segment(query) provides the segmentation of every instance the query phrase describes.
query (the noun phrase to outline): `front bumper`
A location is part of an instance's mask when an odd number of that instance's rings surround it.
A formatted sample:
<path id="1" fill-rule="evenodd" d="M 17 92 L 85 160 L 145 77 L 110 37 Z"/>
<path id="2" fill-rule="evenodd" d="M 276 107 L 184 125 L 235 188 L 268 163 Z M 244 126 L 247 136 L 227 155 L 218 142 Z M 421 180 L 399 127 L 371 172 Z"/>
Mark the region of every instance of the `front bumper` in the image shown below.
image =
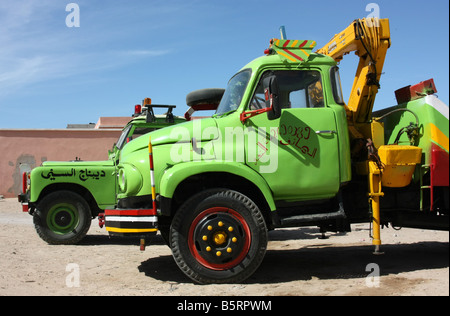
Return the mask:
<path id="1" fill-rule="evenodd" d="M 114 209 L 110 210 L 105 210 L 105 226 L 110 235 L 121 236 L 133 236 L 146 237 L 155 235 L 158 230 L 158 220 L 156 213 L 153 209 Z"/>
<path id="2" fill-rule="evenodd" d="M 28 194 L 26 194 L 22 193 L 18 195 L 18 203 L 19 201 L 22 205 L 22 211 L 25 212 L 29 212 L 29 199 Z"/>

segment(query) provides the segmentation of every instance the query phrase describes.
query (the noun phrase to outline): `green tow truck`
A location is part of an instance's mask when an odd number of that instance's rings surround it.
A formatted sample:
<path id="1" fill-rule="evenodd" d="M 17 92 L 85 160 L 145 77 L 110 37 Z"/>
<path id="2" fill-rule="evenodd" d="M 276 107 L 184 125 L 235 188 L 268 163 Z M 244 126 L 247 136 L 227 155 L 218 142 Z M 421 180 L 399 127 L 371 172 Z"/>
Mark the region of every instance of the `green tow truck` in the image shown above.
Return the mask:
<path id="1" fill-rule="evenodd" d="M 84 161 L 78 160 L 63 162 L 45 162 L 28 173 L 23 173 L 23 186 L 22 193 L 17 197 L 23 206 L 23 211 L 32 215 L 34 224 L 38 234 L 42 239 L 50 244 L 73 244 L 82 240 L 88 232 L 93 218 L 98 217 L 100 226 L 104 225 L 103 213 L 105 208 L 112 207 L 116 204 L 117 169 L 120 153 L 126 143 L 130 143 L 146 133 L 186 121 L 184 117 L 173 116 L 174 105 L 151 105 L 151 100 L 147 97 L 142 105 L 136 105 L 133 117 L 123 129 L 117 142 L 109 152 L 109 159 L 105 161 Z M 167 113 L 163 115 L 156 115 L 153 110 L 157 108 L 167 109 Z"/>
<path id="2" fill-rule="evenodd" d="M 241 282 L 253 274 L 263 260 L 267 247 L 269 230 L 285 227 L 318 226 L 323 231 L 349 231 L 352 223 L 371 222 L 373 226 L 373 244 L 377 253 L 381 244 L 379 233 L 380 225 L 388 225 L 448 230 L 448 174 L 449 140 L 448 107 L 436 98 L 430 82 L 419 86 L 407 87 L 401 102 L 376 118 L 372 116 L 373 104 L 378 87 L 386 51 L 390 44 L 388 20 L 369 24 L 365 19 L 354 21 L 343 34 L 338 34 L 320 53 L 312 51 L 316 42 L 307 40 L 272 39 L 263 56 L 250 62 L 231 78 L 215 114 L 209 118 L 185 123 L 152 132 L 126 145 L 120 152 L 117 207 L 105 210 L 105 229 L 112 235 L 132 235 L 141 237 L 141 249 L 158 230 L 171 249 L 175 262 L 186 275 L 199 284 Z M 343 101 L 337 61 L 353 49 L 357 49 L 360 62 L 349 104 Z"/>

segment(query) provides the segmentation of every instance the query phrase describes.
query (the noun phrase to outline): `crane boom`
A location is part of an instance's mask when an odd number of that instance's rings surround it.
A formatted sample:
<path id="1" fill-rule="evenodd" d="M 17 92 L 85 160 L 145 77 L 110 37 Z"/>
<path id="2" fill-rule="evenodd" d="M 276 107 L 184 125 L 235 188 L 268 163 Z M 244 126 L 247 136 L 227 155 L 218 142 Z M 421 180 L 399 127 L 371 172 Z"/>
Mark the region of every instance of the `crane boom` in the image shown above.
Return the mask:
<path id="1" fill-rule="evenodd" d="M 358 131 L 358 125 L 370 122 L 374 103 L 377 92 L 380 87 L 379 83 L 387 51 L 390 46 L 390 38 L 389 19 L 356 19 L 345 29 L 336 35 L 323 47 L 316 52 L 330 56 L 338 62 L 342 60 L 345 55 L 353 51 L 359 57 L 359 61 L 348 103 L 346 106 L 348 119 L 350 127 L 355 127 Z"/>

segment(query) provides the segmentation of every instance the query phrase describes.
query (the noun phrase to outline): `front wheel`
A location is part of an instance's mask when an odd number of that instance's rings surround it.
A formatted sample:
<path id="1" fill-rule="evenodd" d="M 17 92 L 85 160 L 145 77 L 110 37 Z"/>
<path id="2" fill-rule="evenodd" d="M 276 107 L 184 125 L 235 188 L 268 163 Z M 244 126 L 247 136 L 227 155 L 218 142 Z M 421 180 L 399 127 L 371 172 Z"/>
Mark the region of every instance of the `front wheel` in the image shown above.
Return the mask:
<path id="1" fill-rule="evenodd" d="M 253 274 L 259 266 L 263 259 L 266 251 L 268 239 L 267 230 L 264 218 L 256 204 L 244 195 L 238 192 L 226 189 L 219 190 L 215 189 L 199 193 L 182 205 L 173 220 L 170 232 L 172 253 L 177 264 L 184 273 L 193 280 L 201 284 L 220 283 L 238 283 L 243 281 Z"/>
<path id="2" fill-rule="evenodd" d="M 75 244 L 82 240 L 86 235 L 90 227 L 92 219 L 89 206 L 85 200 L 79 195 L 70 191 L 57 191 L 47 195 L 39 202 L 33 215 L 33 221 L 38 235 L 46 242 L 53 245 L 62 244 Z"/>

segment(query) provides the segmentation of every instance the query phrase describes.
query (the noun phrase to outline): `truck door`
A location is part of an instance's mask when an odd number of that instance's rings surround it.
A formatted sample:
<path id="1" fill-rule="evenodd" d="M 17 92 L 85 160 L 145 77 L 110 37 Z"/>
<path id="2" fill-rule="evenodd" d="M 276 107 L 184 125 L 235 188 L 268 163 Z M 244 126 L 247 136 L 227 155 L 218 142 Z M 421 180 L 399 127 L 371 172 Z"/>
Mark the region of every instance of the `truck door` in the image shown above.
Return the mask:
<path id="1" fill-rule="evenodd" d="M 246 138 L 247 164 L 261 174 L 266 180 L 272 191 L 276 200 L 284 200 L 289 201 L 318 199 L 332 197 L 338 192 L 340 180 L 337 129 L 334 111 L 325 105 L 320 71 L 316 70 L 271 71 L 270 73 L 277 75 L 282 112 L 280 119 L 269 121 L 266 115 L 258 115 L 248 119 Z M 254 110 L 266 107 L 264 100 L 264 91 L 262 81 L 267 72 L 260 79 L 247 110 Z"/>

